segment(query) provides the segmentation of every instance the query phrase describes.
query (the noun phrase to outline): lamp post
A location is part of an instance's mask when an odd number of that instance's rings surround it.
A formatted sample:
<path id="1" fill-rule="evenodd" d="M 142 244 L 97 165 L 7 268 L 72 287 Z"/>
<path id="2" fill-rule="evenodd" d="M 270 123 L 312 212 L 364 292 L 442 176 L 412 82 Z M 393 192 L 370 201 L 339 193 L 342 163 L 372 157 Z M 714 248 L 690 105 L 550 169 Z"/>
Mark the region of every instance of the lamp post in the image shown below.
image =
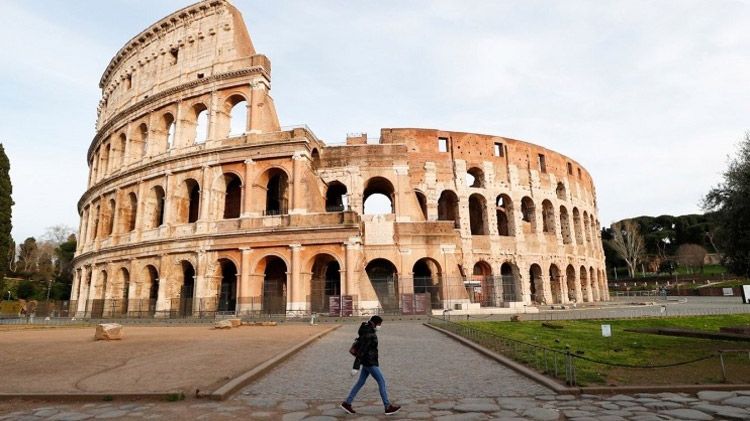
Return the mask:
<path id="1" fill-rule="evenodd" d="M 49 304 L 51 288 L 53 281 L 54 280 L 50 279 L 48 281 L 48 289 L 46 301 L 48 305 Z"/>

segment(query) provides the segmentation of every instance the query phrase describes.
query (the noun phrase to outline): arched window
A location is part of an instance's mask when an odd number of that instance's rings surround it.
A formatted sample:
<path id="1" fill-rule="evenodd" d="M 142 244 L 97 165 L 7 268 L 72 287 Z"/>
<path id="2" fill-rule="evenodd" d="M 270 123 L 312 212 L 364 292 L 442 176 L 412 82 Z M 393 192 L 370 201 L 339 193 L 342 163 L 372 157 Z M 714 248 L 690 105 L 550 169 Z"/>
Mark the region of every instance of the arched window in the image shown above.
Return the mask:
<path id="1" fill-rule="evenodd" d="M 186 179 L 183 184 L 181 189 L 177 192 L 176 199 L 176 222 L 181 223 L 192 223 L 198 220 L 201 196 L 200 187 L 197 181 L 193 179 Z"/>
<path id="2" fill-rule="evenodd" d="M 487 222 L 486 201 L 482 195 L 476 193 L 469 196 L 469 210 L 471 234 L 474 235 L 488 235 Z"/>
<path id="3" fill-rule="evenodd" d="M 498 235 L 503 236 L 515 236 L 513 220 L 513 203 L 509 196 L 505 194 L 501 194 L 496 199 L 496 207 L 497 227 Z"/>
<path id="4" fill-rule="evenodd" d="M 231 260 L 227 259 L 219 259 L 219 265 L 221 281 L 219 292 L 219 296 L 218 311 L 232 313 L 236 311 L 237 295 L 237 268 Z"/>
<path id="5" fill-rule="evenodd" d="M 581 217 L 578 209 L 574 207 L 573 210 L 573 219 L 575 235 L 576 239 L 576 243 L 580 245 L 583 244 L 583 239 L 581 223 Z"/>
<path id="6" fill-rule="evenodd" d="M 575 269 L 572 265 L 568 265 L 566 269 L 566 276 L 568 296 L 568 301 L 577 301 L 577 290 L 581 286 L 576 287 L 578 282 L 576 278 L 576 273 Z"/>
<path id="7" fill-rule="evenodd" d="M 425 196 L 422 192 L 418 191 L 415 191 L 416 198 L 421 211 L 423 217 L 426 222 L 428 218 L 427 211 L 427 200 Z"/>
<path id="8" fill-rule="evenodd" d="M 585 235 L 586 242 L 590 243 L 591 242 L 591 238 L 590 225 L 588 213 L 584 210 L 583 217 L 583 228 Z"/>
<path id="9" fill-rule="evenodd" d="M 130 285 L 130 280 L 129 271 L 125 268 L 121 268 L 119 272 L 119 280 L 118 284 L 120 288 L 118 297 L 122 300 L 119 309 L 121 314 L 127 314 L 128 312 L 129 289 Z"/>
<path id="10" fill-rule="evenodd" d="M 481 169 L 476 167 L 471 167 L 467 172 L 466 178 L 467 186 L 470 187 L 481 188 L 485 186 L 485 180 L 484 173 Z"/>
<path id="11" fill-rule="evenodd" d="M 120 158 L 120 165 L 123 166 L 128 162 L 127 157 L 126 149 L 127 143 L 127 139 L 125 134 L 121 133 L 119 137 L 120 141 L 119 140 Z"/>
<path id="12" fill-rule="evenodd" d="M 454 221 L 456 229 L 459 227 L 459 203 L 457 195 L 452 190 L 444 190 L 441 194 L 438 201 L 438 220 L 447 220 Z"/>
<path id="13" fill-rule="evenodd" d="M 128 217 L 123 220 L 128 222 L 126 226 L 128 232 L 134 231 L 136 226 L 137 208 L 137 199 L 136 194 L 131 192 L 128 196 Z"/>
<path id="14" fill-rule="evenodd" d="M 163 129 L 166 136 L 166 144 L 165 146 L 167 150 L 174 147 L 174 138 L 176 129 L 176 125 L 174 117 L 170 113 L 166 113 L 163 117 Z"/>
<path id="15" fill-rule="evenodd" d="M 224 206 L 223 219 L 239 218 L 241 212 L 242 196 L 242 183 L 240 179 L 236 174 L 228 173 L 224 175 L 226 187 L 224 201 Z"/>
<path id="16" fill-rule="evenodd" d="M 320 154 L 317 148 L 314 148 L 311 153 L 311 159 L 313 170 L 317 170 L 319 168 L 320 164 Z"/>
<path id="17" fill-rule="evenodd" d="M 150 215 L 148 226 L 150 228 L 156 228 L 162 226 L 164 222 L 165 198 L 165 194 L 164 189 L 160 186 L 156 186 L 152 188 L 148 204 Z"/>
<path id="18" fill-rule="evenodd" d="M 248 111 L 247 102 L 243 96 L 239 95 L 233 95 L 227 100 L 226 107 L 229 111 L 229 125 L 228 136 L 236 136 L 244 134 L 247 129 L 247 117 Z"/>
<path id="19" fill-rule="evenodd" d="M 288 177 L 284 171 L 277 169 L 272 169 L 266 187 L 266 204 L 265 215 L 274 215 L 287 214 L 288 210 L 289 194 Z"/>
<path id="20" fill-rule="evenodd" d="M 203 143 L 207 140 L 208 136 L 208 128 L 209 124 L 208 119 L 208 110 L 204 104 L 198 103 L 193 108 L 195 123 L 194 143 L 197 144 Z"/>
<path id="21" fill-rule="evenodd" d="M 100 207 L 101 206 L 97 205 L 94 212 L 94 219 L 92 235 L 93 239 L 95 239 L 99 237 L 99 225 L 101 213 Z"/>
<path id="22" fill-rule="evenodd" d="M 528 197 L 523 197 L 521 203 L 522 220 L 528 224 L 529 230 L 531 232 L 536 232 L 536 220 L 535 207 L 534 203 L 532 199 Z"/>
<path id="23" fill-rule="evenodd" d="M 156 268 L 151 265 L 147 265 L 143 271 L 143 276 L 146 286 L 148 293 L 148 312 L 153 315 L 155 313 L 157 300 L 158 300 L 159 282 L 158 272 Z"/>
<path id="24" fill-rule="evenodd" d="M 363 213 L 368 215 L 379 214 L 390 214 L 395 213 L 394 204 L 394 188 L 390 181 L 382 177 L 375 177 L 368 180 L 365 187 L 363 195 L 364 208 Z"/>
<path id="25" fill-rule="evenodd" d="M 139 127 L 138 131 L 141 147 L 141 157 L 145 157 L 148 156 L 148 126 L 143 122 Z"/>
<path id="26" fill-rule="evenodd" d="M 326 202 L 325 206 L 326 212 L 340 212 L 345 210 L 347 206 L 347 187 L 338 181 L 334 181 L 328 184 L 328 188 L 326 192 Z"/>
<path id="27" fill-rule="evenodd" d="M 101 178 L 106 177 L 109 173 L 109 163 L 111 147 L 108 142 L 103 148 L 103 152 L 101 156 Z"/>
<path id="28" fill-rule="evenodd" d="M 107 235 L 112 235 L 114 231 L 114 223 L 115 217 L 116 203 L 114 199 L 110 199 L 108 203 L 107 218 Z"/>
<path id="29" fill-rule="evenodd" d="M 566 191 L 565 185 L 561 182 L 558 182 L 557 185 L 556 190 L 556 194 L 557 198 L 561 200 L 565 200 L 567 196 Z"/>
<path id="30" fill-rule="evenodd" d="M 564 244 L 571 244 L 572 240 L 570 228 L 570 221 L 567 209 L 564 206 L 560 206 L 560 221 L 562 238 Z"/>
<path id="31" fill-rule="evenodd" d="M 192 315 L 194 291 L 195 279 L 195 270 L 193 266 L 190 262 L 183 260 L 180 264 L 182 271 L 182 283 L 179 294 L 179 305 L 178 309 L 180 316 L 185 317 Z"/>
<path id="32" fill-rule="evenodd" d="M 543 233 L 555 233 L 555 222 L 554 209 L 552 204 L 549 200 L 545 200 L 542 202 L 543 210 L 542 208 L 543 224 Z"/>

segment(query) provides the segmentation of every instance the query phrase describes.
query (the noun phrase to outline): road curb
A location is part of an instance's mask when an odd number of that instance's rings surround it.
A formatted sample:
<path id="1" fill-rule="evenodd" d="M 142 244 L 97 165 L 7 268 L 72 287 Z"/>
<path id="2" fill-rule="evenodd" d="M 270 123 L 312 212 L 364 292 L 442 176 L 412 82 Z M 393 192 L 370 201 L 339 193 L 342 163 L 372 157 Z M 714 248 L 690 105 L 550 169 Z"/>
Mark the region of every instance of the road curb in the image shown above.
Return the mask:
<path id="1" fill-rule="evenodd" d="M 335 325 L 330 328 L 316 334 L 301 343 L 266 361 L 246 372 L 232 379 L 206 396 L 213 400 L 225 400 L 242 388 L 263 375 L 301 350 L 312 342 L 333 331 L 341 327 L 341 325 Z"/>
<path id="2" fill-rule="evenodd" d="M 502 355 L 481 346 L 458 335 L 444 329 L 426 323 L 423 325 L 440 332 L 446 335 L 468 347 L 473 349 L 478 352 L 505 365 L 511 369 L 548 388 L 559 394 L 581 394 L 581 388 L 572 388 L 564 386 L 552 379 L 537 372 Z"/>
<path id="3" fill-rule="evenodd" d="M 0 393 L 0 401 L 15 400 L 32 400 L 47 401 L 66 402 L 89 401 L 96 401 L 147 400 L 170 401 L 176 401 L 186 399 L 183 391 L 170 391 L 168 392 L 152 392 L 130 393 Z"/>

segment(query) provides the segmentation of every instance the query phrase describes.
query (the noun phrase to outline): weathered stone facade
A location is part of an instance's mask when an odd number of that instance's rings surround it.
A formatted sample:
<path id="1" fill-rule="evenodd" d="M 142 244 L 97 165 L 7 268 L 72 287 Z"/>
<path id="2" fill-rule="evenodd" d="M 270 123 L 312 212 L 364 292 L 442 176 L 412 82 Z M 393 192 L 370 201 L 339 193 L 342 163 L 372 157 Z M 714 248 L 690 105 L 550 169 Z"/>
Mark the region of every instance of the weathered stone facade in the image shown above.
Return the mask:
<path id="1" fill-rule="evenodd" d="M 189 314 L 214 311 L 291 313 L 327 310 L 329 296 L 352 295 L 356 311 L 398 311 L 410 294 L 430 293 L 429 301 L 434 310 L 451 307 L 465 311 L 608 299 L 593 180 L 577 162 L 540 146 L 502 137 L 426 129 L 382 129 L 377 144 L 367 143 L 366 135 L 348 137 L 346 145 L 328 146 L 306 127 L 280 128 L 270 91 L 271 73 L 270 59 L 255 52 L 239 11 L 225 0 L 206 0 L 169 15 L 129 41 L 113 58 L 99 83 L 103 93 L 98 111 L 97 132 L 88 151 L 89 183 L 78 205 L 81 220 L 72 296 L 78 314 Z M 365 213 L 367 200 L 378 196 L 392 207 L 376 215 Z"/>

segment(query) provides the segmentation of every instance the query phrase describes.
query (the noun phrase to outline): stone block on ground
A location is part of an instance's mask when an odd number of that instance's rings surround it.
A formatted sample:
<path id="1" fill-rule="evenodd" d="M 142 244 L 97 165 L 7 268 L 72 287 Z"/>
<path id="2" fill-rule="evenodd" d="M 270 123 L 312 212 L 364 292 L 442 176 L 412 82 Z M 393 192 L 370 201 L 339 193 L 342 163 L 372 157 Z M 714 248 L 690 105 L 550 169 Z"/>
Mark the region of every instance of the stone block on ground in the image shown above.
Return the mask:
<path id="1" fill-rule="evenodd" d="M 240 327 L 242 323 L 240 318 L 234 318 L 232 319 L 228 319 L 228 320 L 231 324 L 232 327 Z"/>
<path id="2" fill-rule="evenodd" d="M 115 323 L 106 323 L 97 325 L 95 335 L 95 340 L 121 340 L 123 337 L 123 332 L 122 325 Z"/>
<path id="3" fill-rule="evenodd" d="M 232 323 L 228 320 L 220 320 L 216 322 L 215 321 L 214 328 L 217 329 L 231 329 L 232 327 Z"/>

